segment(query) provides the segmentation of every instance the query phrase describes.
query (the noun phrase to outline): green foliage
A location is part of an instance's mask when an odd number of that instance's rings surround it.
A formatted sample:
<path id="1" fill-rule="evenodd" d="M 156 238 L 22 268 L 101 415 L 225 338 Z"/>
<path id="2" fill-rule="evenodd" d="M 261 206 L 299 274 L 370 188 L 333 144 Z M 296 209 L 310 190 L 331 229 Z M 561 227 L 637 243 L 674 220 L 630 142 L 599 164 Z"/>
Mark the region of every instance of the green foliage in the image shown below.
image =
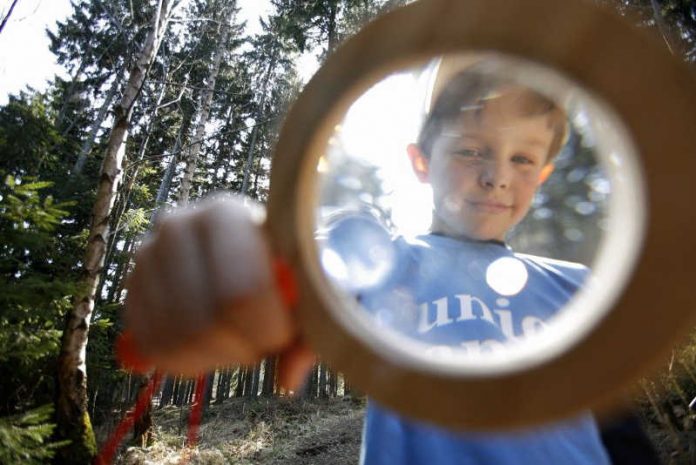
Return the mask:
<path id="1" fill-rule="evenodd" d="M 42 195 L 42 191 L 51 187 L 51 183 L 25 178 L 26 183 L 15 177 L 8 175 L 0 188 L 0 307 L 3 311 L 0 317 L 0 388 L 3 403 L 0 407 L 0 413 L 7 414 L 50 399 L 52 373 L 50 369 L 50 361 L 58 352 L 62 321 L 62 316 L 70 305 L 69 297 L 74 290 L 73 284 L 63 276 L 56 276 L 52 265 L 58 239 L 52 235 L 61 222 L 68 214 L 69 203 L 56 202 L 50 195 Z"/>
<path id="2" fill-rule="evenodd" d="M 23 233 L 31 231 L 50 232 L 54 230 L 62 217 L 67 216 L 68 212 L 60 208 L 70 206 L 66 204 L 56 205 L 52 196 L 40 197 L 40 190 L 51 187 L 53 183 L 36 181 L 28 183 L 22 183 L 15 177 L 8 175 L 5 179 L 5 185 L 7 189 L 2 208 L 0 212 L 2 219 L 10 222 L 13 229 Z"/>
<path id="3" fill-rule="evenodd" d="M 555 167 L 554 172 L 538 191 L 530 211 L 524 219 L 516 226 L 508 237 L 508 241 L 516 251 L 578 262 L 591 266 L 606 228 L 606 220 L 610 187 L 610 181 L 599 163 L 596 150 L 576 128 L 572 128 L 568 144 L 554 161 Z"/>
<path id="4" fill-rule="evenodd" d="M 12 464 L 37 465 L 46 463 L 54 456 L 56 449 L 63 446 L 67 442 L 48 442 L 56 425 L 49 423 L 53 410 L 52 405 L 44 405 L 18 415 L 0 418 L 0 464 Z"/>
<path id="5" fill-rule="evenodd" d="M 51 111 L 47 104 L 44 96 L 40 94 L 29 95 L 22 92 L 18 97 L 12 96 L 4 107 L 0 108 L 0 158 L 0 171 L 18 176 L 39 176 L 43 171 L 54 175 L 60 175 L 61 170 L 56 150 L 63 140 L 61 136 L 54 127 L 51 118 Z"/>
<path id="6" fill-rule="evenodd" d="M 271 0 L 278 12 L 279 30 L 280 34 L 292 41 L 300 52 L 313 51 L 319 51 L 319 56 L 323 59 L 330 53 L 344 40 L 355 33 L 367 22 L 382 13 L 409 2 L 405 0 Z"/>
<path id="7" fill-rule="evenodd" d="M 130 234 L 136 235 L 144 233 L 150 227 L 150 217 L 149 212 L 142 208 L 135 208 L 125 212 L 122 219 L 123 224 L 127 232 Z"/>

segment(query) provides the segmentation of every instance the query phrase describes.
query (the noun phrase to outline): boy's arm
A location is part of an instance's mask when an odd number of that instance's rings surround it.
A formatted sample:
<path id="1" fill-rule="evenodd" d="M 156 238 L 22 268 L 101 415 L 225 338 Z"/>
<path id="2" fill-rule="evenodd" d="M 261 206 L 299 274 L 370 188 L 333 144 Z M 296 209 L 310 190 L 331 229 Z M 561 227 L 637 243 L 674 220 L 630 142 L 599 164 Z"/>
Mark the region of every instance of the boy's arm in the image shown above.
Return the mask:
<path id="1" fill-rule="evenodd" d="M 164 218 L 136 254 L 135 267 L 127 282 L 128 293 L 124 319 L 133 336 L 138 353 L 151 364 L 167 372 L 192 375 L 226 364 L 252 364 L 271 354 L 281 354 L 280 371 L 281 384 L 292 390 L 301 384 L 315 358 L 299 339 L 295 318 L 283 301 L 274 276 L 271 253 L 258 216 L 237 197 L 218 197 L 180 210 Z"/>

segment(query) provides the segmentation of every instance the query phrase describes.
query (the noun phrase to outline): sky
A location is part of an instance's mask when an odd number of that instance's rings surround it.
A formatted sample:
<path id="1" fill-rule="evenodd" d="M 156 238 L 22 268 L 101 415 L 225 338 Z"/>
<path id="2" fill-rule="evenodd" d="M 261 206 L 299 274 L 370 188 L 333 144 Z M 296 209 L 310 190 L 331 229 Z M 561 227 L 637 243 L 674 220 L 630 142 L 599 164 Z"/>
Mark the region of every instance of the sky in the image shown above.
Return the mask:
<path id="1" fill-rule="evenodd" d="M 27 85 L 40 89 L 45 88 L 48 81 L 57 73 L 61 72 L 55 61 L 53 54 L 48 49 L 49 41 L 44 31 L 47 26 L 55 30 L 55 22 L 66 17 L 72 9 L 71 5 L 69 0 L 19 0 L 17 5 L 4 29 L 0 35 L 0 104 L 6 104 L 9 93 L 16 93 Z M 4 17 L 10 6 L 12 0 L 0 0 L 0 14 Z"/>
<path id="2" fill-rule="evenodd" d="M 8 99 L 8 95 L 17 93 L 28 85 L 34 88 L 44 90 L 55 74 L 65 76 L 64 71 L 55 63 L 55 58 L 48 48 L 49 41 L 45 31 L 47 27 L 55 31 L 56 22 L 70 15 L 72 8 L 69 0 L 20 0 L 0 36 L 0 105 L 4 105 Z M 253 33 L 259 30 L 259 16 L 266 16 L 271 10 L 270 0 L 238 0 L 238 5 L 241 9 L 240 19 L 247 19 L 247 32 Z M 0 0 L 0 14 L 3 18 L 9 9 L 12 0 Z M 312 66 L 312 60 L 305 57 L 302 62 L 305 68 Z M 311 74 L 312 69 L 302 72 L 306 75 Z"/>

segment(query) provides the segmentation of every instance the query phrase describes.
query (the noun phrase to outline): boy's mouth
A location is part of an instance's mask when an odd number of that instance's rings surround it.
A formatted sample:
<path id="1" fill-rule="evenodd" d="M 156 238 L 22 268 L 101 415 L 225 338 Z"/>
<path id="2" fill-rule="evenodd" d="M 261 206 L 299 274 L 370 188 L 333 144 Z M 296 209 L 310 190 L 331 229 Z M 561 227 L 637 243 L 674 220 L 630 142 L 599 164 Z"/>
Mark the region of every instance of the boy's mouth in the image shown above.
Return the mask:
<path id="1" fill-rule="evenodd" d="M 484 213 L 494 213 L 492 214 L 503 213 L 509 211 L 513 206 L 497 201 L 491 200 L 467 200 L 467 204 L 468 204 L 475 210 Z"/>

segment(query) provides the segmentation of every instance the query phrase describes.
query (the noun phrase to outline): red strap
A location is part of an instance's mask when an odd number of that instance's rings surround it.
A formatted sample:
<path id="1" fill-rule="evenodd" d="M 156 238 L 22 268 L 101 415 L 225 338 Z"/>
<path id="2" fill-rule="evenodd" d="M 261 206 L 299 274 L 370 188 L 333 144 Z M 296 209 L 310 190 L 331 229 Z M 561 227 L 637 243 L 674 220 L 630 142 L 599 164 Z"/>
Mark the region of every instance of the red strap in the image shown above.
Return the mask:
<path id="1" fill-rule="evenodd" d="M 120 444 L 125 436 L 133 426 L 135 422 L 143 415 L 161 381 L 162 375 L 158 372 L 154 372 L 145 390 L 141 393 L 136 402 L 134 409 L 127 412 L 124 418 L 123 418 L 102 448 L 99 454 L 95 459 L 94 465 L 110 465 Z"/>
<path id="2" fill-rule="evenodd" d="M 141 374 L 145 374 L 152 369 L 152 364 L 146 358 L 141 355 L 136 346 L 132 332 L 125 331 L 118 336 L 115 346 L 116 357 L 120 365 L 126 370 Z"/>
<path id="3" fill-rule="evenodd" d="M 198 443 L 198 432 L 201 421 L 204 403 L 205 401 L 204 397 L 205 395 L 207 384 L 207 375 L 202 374 L 197 377 L 195 389 L 195 403 L 192 407 L 189 419 L 187 438 L 187 446 L 193 448 Z"/>
<path id="4" fill-rule="evenodd" d="M 274 268 L 276 283 L 280 292 L 284 302 L 289 309 L 293 309 L 296 305 L 299 299 L 298 289 L 296 279 L 293 270 L 287 262 L 280 258 L 276 258 L 274 261 Z"/>
<path id="5" fill-rule="evenodd" d="M 108 439 L 94 462 L 95 465 L 110 465 L 119 446 L 125 436 L 135 423 L 145 411 L 161 381 L 162 374 L 155 371 L 146 389 L 138 398 L 134 409 L 128 412 Z M 121 365 L 128 370 L 140 373 L 145 373 L 150 369 L 152 364 L 140 354 L 136 347 L 132 333 L 125 331 L 116 340 L 116 355 Z M 279 258 L 274 261 L 274 271 L 277 285 L 286 306 L 290 310 L 295 307 L 299 299 L 298 289 L 295 276 L 290 266 L 283 260 Z M 207 379 L 206 375 L 199 375 L 196 381 L 195 392 L 195 403 L 192 407 L 189 419 L 187 438 L 187 448 L 193 448 L 197 444 L 198 434 L 202 416 Z M 184 465 L 188 460 L 188 454 L 184 454 L 180 463 Z"/>

